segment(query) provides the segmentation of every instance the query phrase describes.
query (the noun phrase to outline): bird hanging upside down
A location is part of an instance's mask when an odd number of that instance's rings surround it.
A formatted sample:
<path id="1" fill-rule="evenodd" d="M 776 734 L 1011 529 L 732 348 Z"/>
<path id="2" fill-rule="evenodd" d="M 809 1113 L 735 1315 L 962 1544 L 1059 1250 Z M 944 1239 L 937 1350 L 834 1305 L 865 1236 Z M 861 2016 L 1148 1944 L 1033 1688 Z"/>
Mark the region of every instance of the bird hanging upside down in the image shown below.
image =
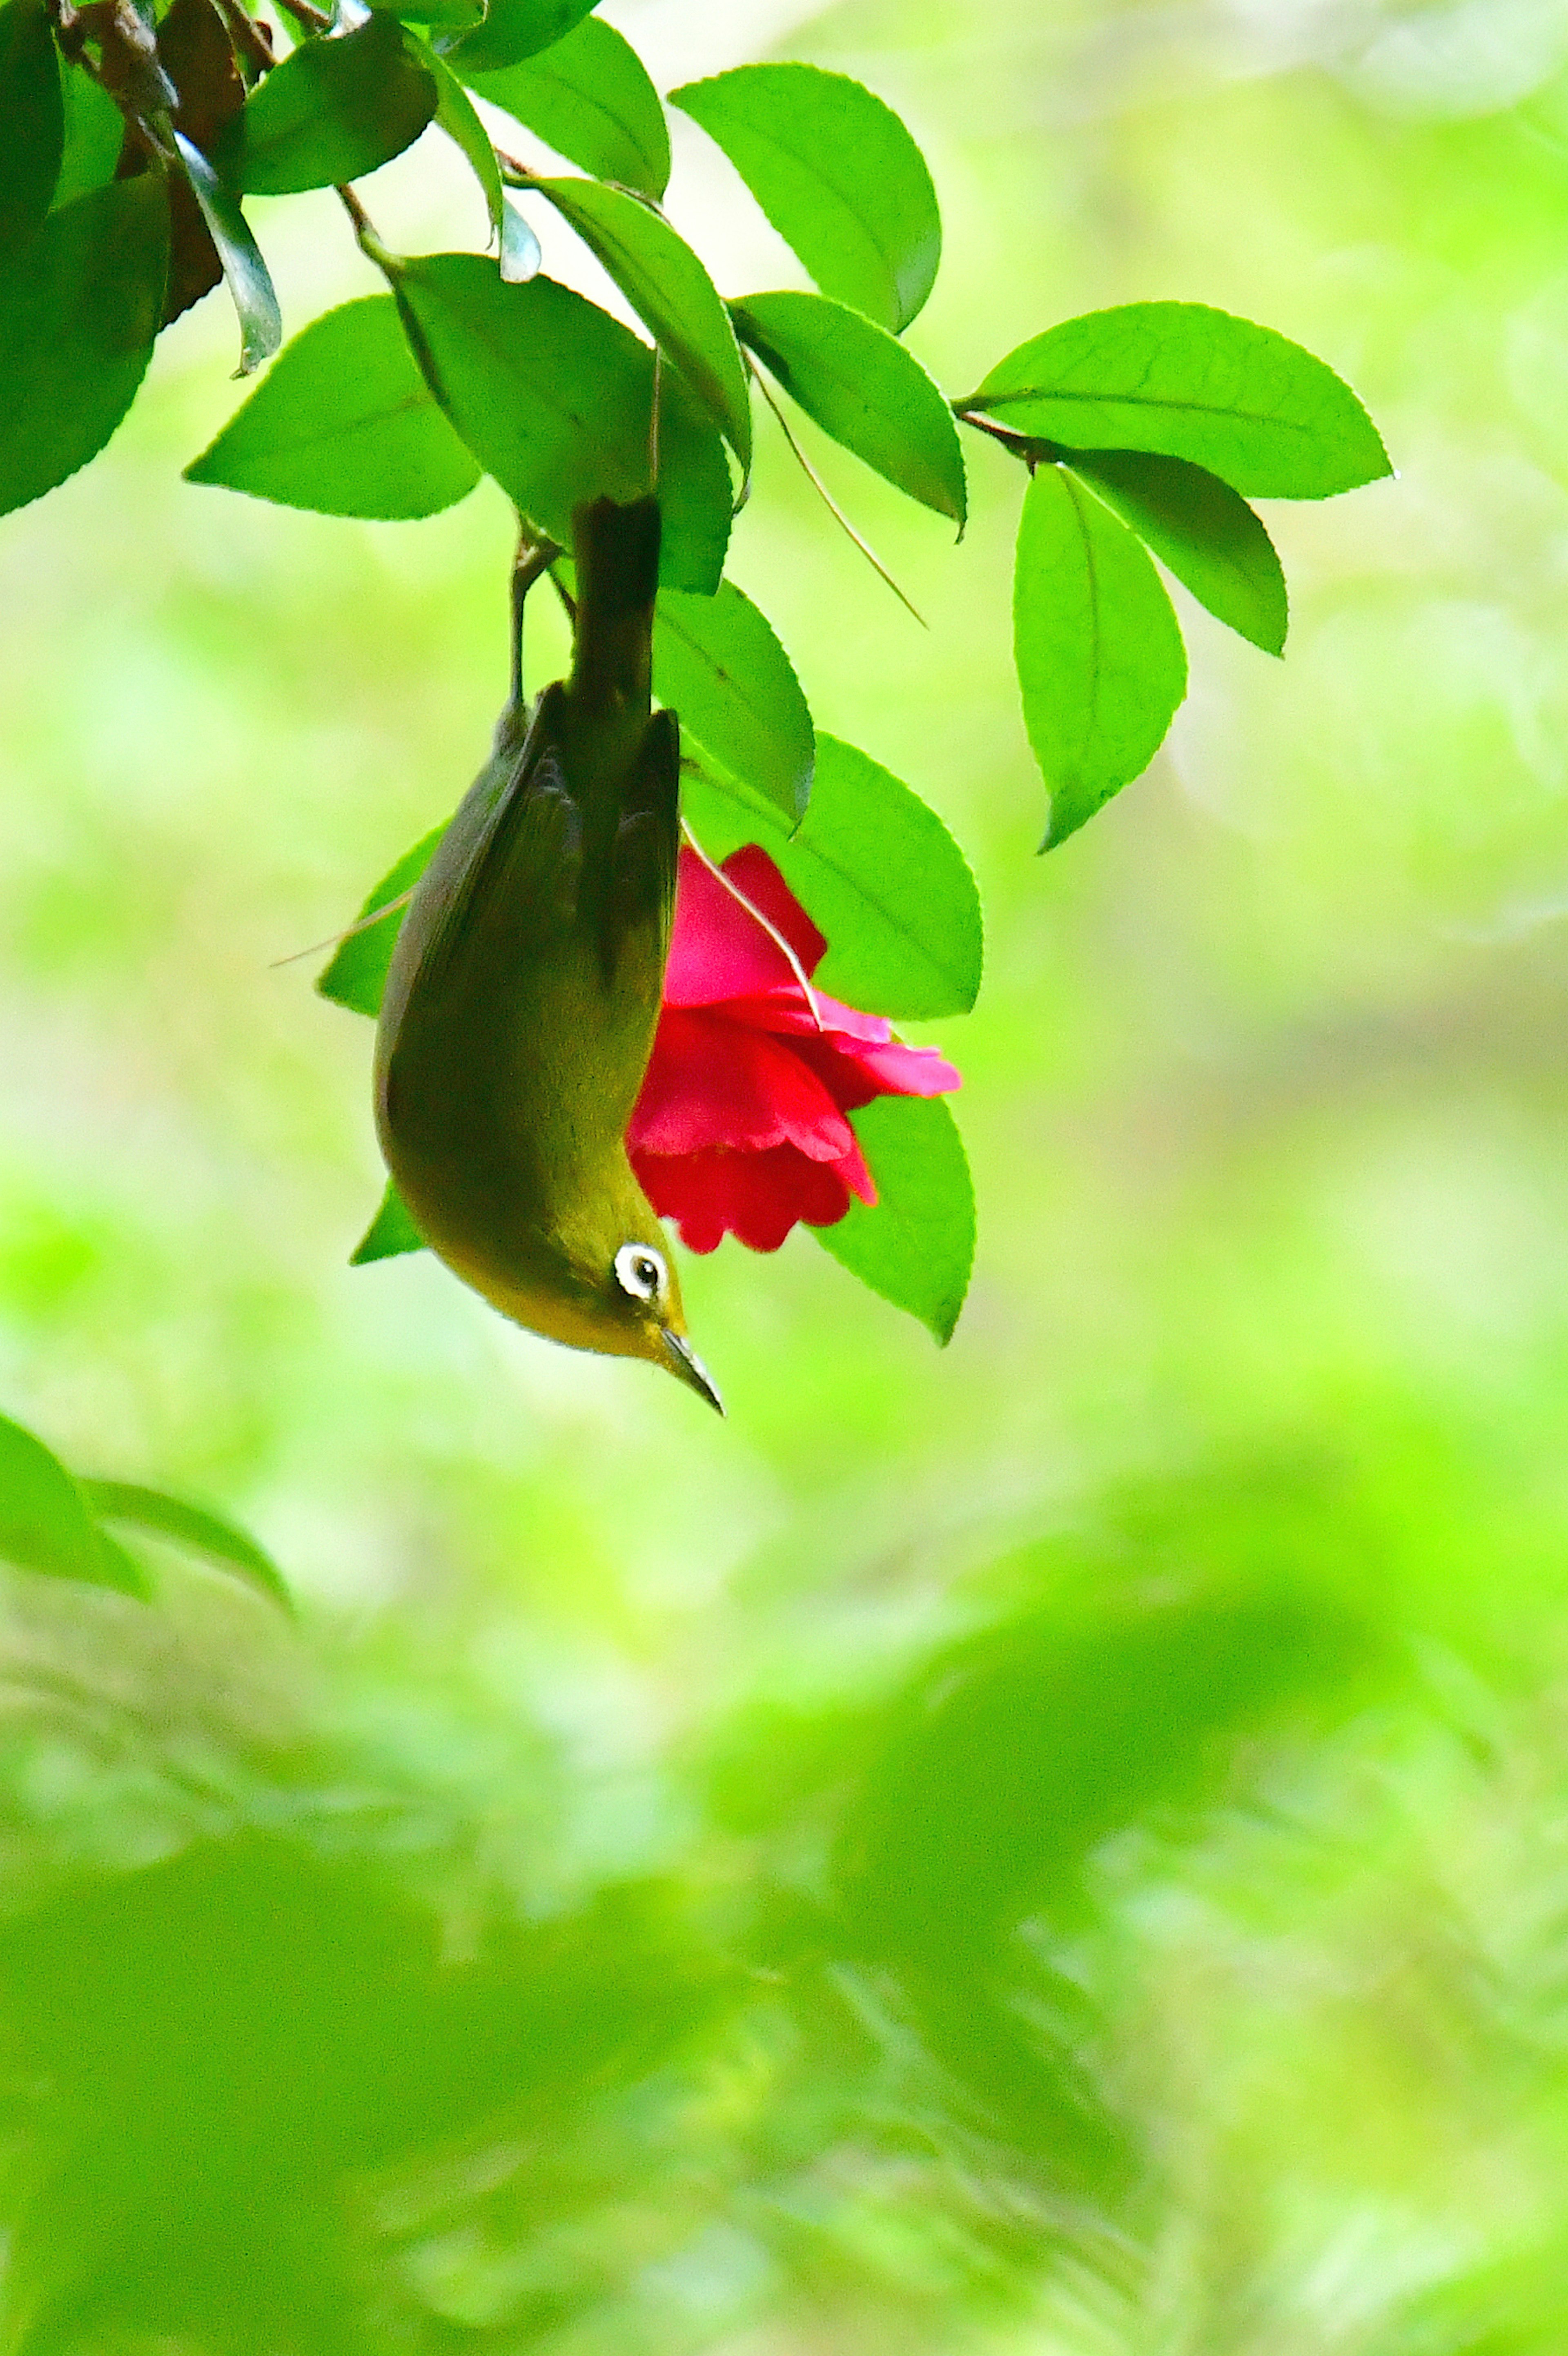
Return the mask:
<path id="1" fill-rule="evenodd" d="M 629 1166 L 624 1139 L 652 1048 L 672 920 L 679 839 L 679 730 L 673 712 L 650 710 L 651 637 L 661 522 L 656 498 L 620 505 L 603 498 L 573 515 L 577 603 L 571 677 L 545 687 L 529 713 L 518 690 L 499 723 L 493 755 L 456 813 L 404 915 L 380 1012 L 375 1059 L 376 1117 L 383 1156 L 414 1226 L 452 1269 L 512 1321 L 564 1344 L 662 1364 L 723 1412 L 718 1392 L 687 1340 L 679 1286 L 663 1232 Z"/>

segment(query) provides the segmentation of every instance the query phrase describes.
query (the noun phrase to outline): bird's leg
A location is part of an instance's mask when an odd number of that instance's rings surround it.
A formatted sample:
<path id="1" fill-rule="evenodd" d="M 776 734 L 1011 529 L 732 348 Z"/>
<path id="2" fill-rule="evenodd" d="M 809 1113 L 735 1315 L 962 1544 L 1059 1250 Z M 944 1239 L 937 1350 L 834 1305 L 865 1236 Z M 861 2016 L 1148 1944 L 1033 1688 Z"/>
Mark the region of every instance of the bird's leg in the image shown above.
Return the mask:
<path id="1" fill-rule="evenodd" d="M 522 648 L 524 607 L 529 591 L 563 552 L 558 543 L 535 536 L 525 523 L 520 523 L 519 543 L 511 574 L 511 703 L 520 710 L 524 701 Z"/>

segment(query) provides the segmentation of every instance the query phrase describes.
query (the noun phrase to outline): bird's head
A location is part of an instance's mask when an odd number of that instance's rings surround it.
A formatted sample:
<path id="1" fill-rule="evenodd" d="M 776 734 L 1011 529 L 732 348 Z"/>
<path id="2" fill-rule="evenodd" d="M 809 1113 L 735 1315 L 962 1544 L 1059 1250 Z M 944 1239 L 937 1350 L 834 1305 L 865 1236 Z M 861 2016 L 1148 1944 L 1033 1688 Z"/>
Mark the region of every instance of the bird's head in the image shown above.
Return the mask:
<path id="1" fill-rule="evenodd" d="M 723 1415 L 721 1395 L 688 1341 L 678 1276 L 662 1227 L 627 1165 L 600 1190 L 580 1190 L 564 1215 L 521 1234 L 510 1230 L 505 1251 L 477 1248 L 474 1232 L 457 1233 L 427 1219 L 424 1229 L 442 1258 L 512 1322 L 566 1345 L 603 1354 L 644 1358 L 671 1372 Z"/>

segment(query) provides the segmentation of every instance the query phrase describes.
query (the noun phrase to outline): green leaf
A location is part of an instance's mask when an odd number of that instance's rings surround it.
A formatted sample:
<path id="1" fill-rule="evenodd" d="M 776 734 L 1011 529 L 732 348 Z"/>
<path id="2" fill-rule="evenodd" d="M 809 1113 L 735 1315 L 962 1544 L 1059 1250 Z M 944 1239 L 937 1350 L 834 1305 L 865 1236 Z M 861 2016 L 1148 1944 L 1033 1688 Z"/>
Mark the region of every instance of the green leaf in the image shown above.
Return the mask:
<path id="1" fill-rule="evenodd" d="M 1072 448 L 1135 450 L 1184 458 L 1214 473 L 1243 497 L 1325 498 L 1392 472 L 1382 442 L 1359 400 L 1324 362 L 1272 330 L 1205 305 L 1165 302 L 1131 305 L 1069 320 L 1020 346 L 997 365 L 961 410 L 983 412 L 1026 434 Z"/>
<path id="2" fill-rule="evenodd" d="M 434 119 L 467 157 L 484 194 L 493 238 L 501 245 L 505 206 L 503 184 L 491 140 L 462 84 L 440 56 L 410 35 L 419 59 L 432 76 L 437 94 Z"/>
<path id="3" fill-rule="evenodd" d="M 282 337 L 282 316 L 269 273 L 236 199 L 220 182 L 200 149 L 177 131 L 174 137 L 188 181 L 216 249 L 242 328 L 242 353 L 237 376 L 249 376 L 278 349 Z"/>
<path id="4" fill-rule="evenodd" d="M 67 65 L 61 80 L 65 128 L 64 149 L 53 198 L 55 210 L 113 179 L 124 138 L 124 120 L 111 98 L 80 65 Z"/>
<path id="5" fill-rule="evenodd" d="M 744 66 L 671 92 L 671 98 L 712 136 L 736 167 L 774 229 L 784 238 L 822 291 L 897 333 L 918 315 L 930 291 L 940 258 L 941 232 L 936 197 L 923 155 L 899 117 L 858 81 L 807 64 L 787 62 Z"/>
<path id="6" fill-rule="evenodd" d="M 730 442 L 745 476 L 751 463 L 750 390 L 728 312 L 700 259 L 667 222 L 637 198 L 593 179 L 558 178 L 533 181 L 583 239 Z"/>
<path id="7" fill-rule="evenodd" d="M 565 38 L 591 11 L 596 0 L 491 0 L 484 21 L 473 29 L 440 44 L 456 70 L 467 80 L 471 71 L 494 71 L 545 50 Z"/>
<path id="8" fill-rule="evenodd" d="M 968 864 L 940 818 L 906 785 L 857 748 L 820 732 L 811 800 L 804 819 L 793 834 L 777 808 L 747 790 L 706 771 L 682 778 L 686 811 L 709 856 L 722 858 L 746 841 L 760 841 L 827 939 L 830 947 L 816 977 L 825 991 L 863 1010 L 895 1019 L 922 1019 L 968 1011 L 974 1004 L 983 971 L 983 925 L 978 893 Z"/>
<path id="9" fill-rule="evenodd" d="M 419 55 L 419 46 L 392 16 L 377 15 L 350 33 L 306 38 L 256 87 L 217 145 L 212 159 L 228 185 L 242 193 L 284 194 L 330 186 L 365 176 L 400 154 L 417 138 L 437 111 L 435 80 Z"/>
<path id="10" fill-rule="evenodd" d="M 790 661 L 768 620 L 734 584 L 725 580 L 714 598 L 665 591 L 658 600 L 653 643 L 653 688 L 727 774 L 763 796 L 792 828 L 806 808 L 811 784 L 815 743 L 810 712 Z"/>
<path id="11" fill-rule="evenodd" d="M 854 1112 L 850 1117 L 877 1188 L 878 1201 L 874 1208 L 854 1198 L 843 1220 L 811 1231 L 822 1247 L 874 1291 L 924 1322 L 942 1346 L 951 1338 L 967 1291 L 976 1241 L 972 1184 L 962 1143 L 950 1107 L 940 1098 L 882 1098 Z"/>
<path id="12" fill-rule="evenodd" d="M 423 518 L 451 506 L 475 487 L 481 469 L 445 418 L 409 350 L 392 296 L 364 297 L 328 313 L 293 338 L 275 366 L 210 445 L 184 470 L 188 481 L 224 487 L 316 512 L 386 519 Z"/>
<path id="13" fill-rule="evenodd" d="M 93 191 L 53 213 L 27 246 L 0 261 L 0 513 L 8 512 L 54 487 L 96 455 L 125 415 L 145 370 L 162 315 L 167 268 L 169 208 L 162 177 L 151 172 Z"/>
<path id="14" fill-rule="evenodd" d="M 22 1426 L 0 1416 L 0 1558 L 30 1571 L 145 1596 L 147 1583 L 128 1556 L 97 1528 L 81 1489 L 52 1453 Z"/>
<path id="15" fill-rule="evenodd" d="M 1186 691 L 1186 654 L 1167 594 L 1140 541 L 1101 502 L 1061 467 L 1044 465 L 1034 474 L 1026 491 L 1018 536 L 1015 584 L 1015 646 L 1026 730 L 1051 796 L 1049 826 L 1042 849 L 1059 843 L 1152 760 Z"/>
<path id="16" fill-rule="evenodd" d="M 1288 626 L 1288 601 L 1283 573 L 1268 532 L 1252 509 L 1219 478 L 1182 459 L 1134 452 L 1069 453 L 1066 461 L 1211 613 L 1263 650 L 1277 656 L 1283 651 Z"/>
<path id="17" fill-rule="evenodd" d="M 357 1266 L 427 1248 L 424 1238 L 418 1232 L 392 1182 L 389 1181 L 381 1203 L 369 1230 L 350 1256 L 350 1265 Z"/>
<path id="18" fill-rule="evenodd" d="M 738 335 L 795 402 L 828 434 L 908 496 L 956 521 L 961 533 L 967 515 L 965 468 L 953 414 L 942 393 L 917 359 L 891 335 L 851 308 L 823 296 L 794 290 L 746 296 L 730 307 Z"/>
<path id="19" fill-rule="evenodd" d="M 377 1015 L 407 895 L 424 873 L 446 830 L 445 822 L 433 829 L 404 854 L 366 897 L 356 920 L 358 924 L 394 901 L 398 904 L 382 923 L 348 933 L 315 985 L 320 996 L 373 1019 Z"/>
<path id="20" fill-rule="evenodd" d="M 218 1515 L 140 1484 L 86 1479 L 79 1484 L 89 1505 L 101 1518 L 130 1524 L 148 1530 L 205 1558 L 221 1569 L 235 1570 L 292 1614 L 293 1599 L 280 1571 L 264 1551 L 245 1534 Z"/>
<path id="21" fill-rule="evenodd" d="M 43 0 L 9 0 L 0 10 L 0 248 L 10 249 L 31 236 L 48 215 L 62 159 L 65 128 L 59 59 Z"/>
<path id="22" fill-rule="evenodd" d="M 663 197 L 671 166 L 668 126 L 658 93 L 637 53 L 621 34 L 599 17 L 589 16 L 564 38 L 536 57 L 495 72 L 478 70 L 459 55 L 453 61 L 483 98 L 506 111 L 557 153 L 597 178 L 621 184 L 658 200 Z"/>
<path id="23" fill-rule="evenodd" d="M 636 336 L 585 298 L 542 274 L 523 284 L 503 284 L 494 263 L 474 255 L 441 254 L 399 261 L 390 271 L 414 349 L 436 396 L 472 452 L 537 529 L 569 547 L 573 507 L 602 494 L 628 502 L 649 492 L 654 354 Z M 712 594 L 720 580 L 731 521 L 730 477 L 720 438 L 680 379 L 665 372 L 660 395 L 659 490 L 663 515 L 660 582 Z"/>

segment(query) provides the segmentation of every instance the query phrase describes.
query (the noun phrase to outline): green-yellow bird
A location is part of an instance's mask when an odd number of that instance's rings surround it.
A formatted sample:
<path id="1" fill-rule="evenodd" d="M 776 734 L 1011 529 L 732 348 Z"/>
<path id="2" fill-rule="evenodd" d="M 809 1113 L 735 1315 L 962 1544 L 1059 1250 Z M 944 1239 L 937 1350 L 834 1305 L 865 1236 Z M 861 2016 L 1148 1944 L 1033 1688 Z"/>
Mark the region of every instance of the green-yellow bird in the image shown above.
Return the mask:
<path id="1" fill-rule="evenodd" d="M 573 516 L 577 602 L 572 675 L 544 688 L 530 713 L 516 698 L 500 718 L 493 755 L 459 808 L 406 909 L 381 1001 L 375 1057 L 376 1119 L 385 1161 L 415 1226 L 454 1271 L 515 1323 L 573 1347 L 649 1359 L 672 1371 L 722 1412 L 718 1392 L 687 1340 L 678 1281 L 662 1230 L 629 1165 L 624 1139 L 653 1045 L 672 916 L 679 840 L 679 730 L 673 712 L 650 710 L 651 637 L 660 540 L 660 508 L 652 498 L 624 506 L 601 498 Z"/>

